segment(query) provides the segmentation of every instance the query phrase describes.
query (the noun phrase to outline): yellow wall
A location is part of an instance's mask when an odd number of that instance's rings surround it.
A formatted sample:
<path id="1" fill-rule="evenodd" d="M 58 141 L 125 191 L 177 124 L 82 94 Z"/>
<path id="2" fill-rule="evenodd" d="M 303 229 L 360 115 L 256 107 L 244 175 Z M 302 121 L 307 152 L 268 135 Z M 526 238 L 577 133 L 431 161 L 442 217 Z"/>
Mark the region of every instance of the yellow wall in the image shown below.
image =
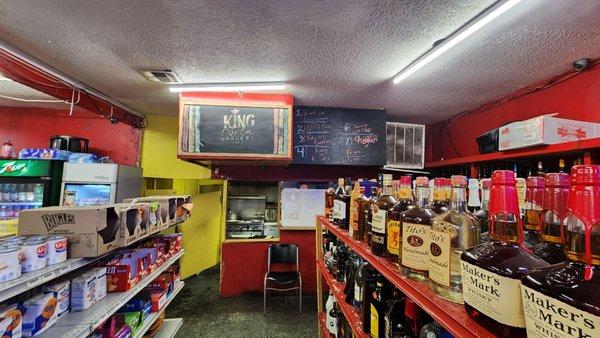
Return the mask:
<path id="1" fill-rule="evenodd" d="M 177 116 L 155 115 L 147 115 L 149 123 L 143 134 L 142 143 L 141 163 L 144 177 L 173 178 L 173 193 L 193 195 L 194 207 L 191 218 L 179 227 L 179 231 L 183 234 L 183 243 L 186 253 L 180 260 L 182 279 L 197 273 L 220 262 L 220 248 L 225 218 L 221 202 L 221 194 L 226 185 L 220 180 L 206 180 L 211 177 L 209 169 L 177 159 L 177 144 L 178 122 Z M 164 192 L 148 190 L 147 195 L 165 194 Z M 199 187 L 208 184 L 210 188 L 203 187 L 199 192 Z"/>

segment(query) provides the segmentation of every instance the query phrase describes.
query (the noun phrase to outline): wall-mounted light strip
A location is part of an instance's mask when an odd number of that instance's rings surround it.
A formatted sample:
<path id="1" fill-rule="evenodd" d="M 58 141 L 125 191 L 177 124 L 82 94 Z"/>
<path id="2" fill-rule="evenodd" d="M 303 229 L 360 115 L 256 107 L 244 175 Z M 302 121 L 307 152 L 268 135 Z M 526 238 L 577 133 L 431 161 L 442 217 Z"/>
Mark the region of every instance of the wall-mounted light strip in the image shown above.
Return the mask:
<path id="1" fill-rule="evenodd" d="M 480 14 L 475 19 L 451 35 L 438 45 L 424 54 L 404 69 L 393 78 L 394 85 L 407 78 L 444 53 L 477 31 L 485 26 L 516 5 L 523 0 L 507 0 L 500 2 L 496 5 Z"/>
<path id="2" fill-rule="evenodd" d="M 253 83 L 222 83 L 200 84 L 188 84 L 173 86 L 169 88 L 170 92 L 198 92 L 196 91 L 205 92 L 243 92 L 248 91 L 252 92 L 259 91 L 284 91 L 287 85 L 283 82 L 255 82 Z"/>

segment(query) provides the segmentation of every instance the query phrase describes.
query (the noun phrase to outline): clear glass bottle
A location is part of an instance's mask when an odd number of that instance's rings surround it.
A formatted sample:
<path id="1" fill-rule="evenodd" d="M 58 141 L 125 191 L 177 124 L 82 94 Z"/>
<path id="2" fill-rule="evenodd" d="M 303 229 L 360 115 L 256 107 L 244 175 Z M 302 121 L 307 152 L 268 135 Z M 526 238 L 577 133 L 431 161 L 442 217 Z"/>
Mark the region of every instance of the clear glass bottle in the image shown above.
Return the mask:
<path id="1" fill-rule="evenodd" d="M 383 188 L 381 196 L 378 197 L 375 203 L 371 205 L 372 210 L 371 235 L 371 243 L 370 241 L 371 252 L 375 255 L 380 256 L 384 256 L 386 252 L 386 245 L 387 239 L 386 235 L 388 218 L 388 212 L 393 206 L 397 204 L 397 200 L 391 195 L 391 180 L 385 179 L 383 182 Z M 388 177 L 391 179 L 391 175 Z M 387 176 L 383 177 L 387 179 Z"/>
<path id="2" fill-rule="evenodd" d="M 387 251 L 386 255 L 390 261 L 397 263 L 399 259 L 401 243 L 401 224 L 403 213 L 411 207 L 414 206 L 414 200 L 412 190 L 412 178 L 409 176 L 402 176 L 398 183 L 399 183 L 397 197 L 398 195 L 398 202 L 394 207 L 389 210 L 388 215 L 387 247 Z"/>
<path id="3" fill-rule="evenodd" d="M 495 170 L 492 176 L 492 185 L 490 193 L 489 223 L 490 229 L 490 241 L 464 251 L 461 257 L 461 264 L 463 287 L 463 297 L 467 314 L 497 336 L 504 337 L 525 337 L 525 324 L 524 313 L 520 298 L 521 278 L 531 270 L 546 267 L 547 263 L 525 250 L 522 246 L 523 234 L 516 188 L 516 181 L 514 172 L 509 170 Z"/>
<path id="4" fill-rule="evenodd" d="M 458 303 L 463 303 L 460 257 L 463 251 L 480 244 L 481 233 L 478 219 L 467 210 L 467 200 L 466 191 L 467 181 L 465 176 L 456 175 L 451 177 L 452 194 L 450 210 L 434 218 L 430 238 L 429 269 L 429 276 L 432 288 L 435 293 L 448 300 Z"/>
<path id="5" fill-rule="evenodd" d="M 550 264 L 556 264 L 566 261 L 561 231 L 563 222 L 566 216 L 567 199 L 569 192 L 569 175 L 566 173 L 547 173 L 545 181 L 545 187 L 543 208 L 542 215 L 543 221 L 540 235 L 543 243 L 534 246 L 532 250 L 535 255 L 541 258 Z"/>
<path id="6" fill-rule="evenodd" d="M 407 277 L 422 281 L 427 281 L 428 277 L 429 261 L 429 234 L 435 213 L 429 207 L 429 190 L 427 177 L 416 177 L 416 205 L 404 212 L 402 219 L 402 228 L 401 237 L 402 243 L 401 250 L 401 256 L 399 260 L 401 271 Z"/>
<path id="7" fill-rule="evenodd" d="M 524 244 L 529 247 L 532 247 L 541 243 L 540 233 L 542 218 L 542 209 L 544 197 L 544 178 L 540 176 L 531 176 L 527 178 L 526 184 L 526 188 L 524 218 L 524 229 L 523 233 L 524 237 Z"/>
<path id="8" fill-rule="evenodd" d="M 571 185 L 568 197 L 566 222 L 563 228 L 565 250 L 568 261 L 530 272 L 522 281 L 523 285 L 521 294 L 526 317 L 527 333 L 529 337 L 600 337 L 600 202 L 600 165 L 581 165 L 571 168 Z"/>
<path id="9" fill-rule="evenodd" d="M 444 178 L 436 178 L 432 181 L 434 181 L 432 196 L 431 202 L 429 207 L 433 212 L 437 214 L 441 214 L 449 210 L 448 205 L 446 189 L 445 187 L 446 181 Z"/>
<path id="10" fill-rule="evenodd" d="M 349 197 L 345 189 L 344 182 L 344 178 L 339 178 L 337 187 L 334 194 L 333 219 L 334 224 L 338 225 L 341 229 L 348 229 L 349 223 Z"/>

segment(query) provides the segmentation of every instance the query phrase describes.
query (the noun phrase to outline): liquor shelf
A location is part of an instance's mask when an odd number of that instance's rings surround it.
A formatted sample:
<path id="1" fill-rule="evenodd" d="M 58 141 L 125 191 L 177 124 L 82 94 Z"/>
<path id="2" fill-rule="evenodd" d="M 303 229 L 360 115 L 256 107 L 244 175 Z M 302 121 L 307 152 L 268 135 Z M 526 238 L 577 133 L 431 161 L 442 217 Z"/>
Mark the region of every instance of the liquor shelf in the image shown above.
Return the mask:
<path id="1" fill-rule="evenodd" d="M 180 318 L 170 318 L 168 319 L 164 319 L 162 327 L 154 336 L 154 338 L 171 338 L 175 337 L 176 334 L 182 325 L 184 319 Z"/>
<path id="2" fill-rule="evenodd" d="M 344 284 L 339 282 L 330 274 L 322 261 L 316 263 L 321 274 L 336 298 L 337 302 L 352 330 L 354 337 L 360 338 L 363 337 L 370 337 L 369 335 L 363 332 L 362 325 L 362 321 L 358 312 L 354 306 L 348 304 L 344 301 L 345 297 L 344 291 Z"/>
<path id="3" fill-rule="evenodd" d="M 579 153 L 583 151 L 595 149 L 600 149 L 600 138 L 595 138 L 577 141 L 554 144 L 536 147 L 503 151 L 479 155 L 467 156 L 440 161 L 436 161 L 425 163 L 425 168 L 429 169 L 459 165 L 470 165 L 476 163 L 495 161 L 502 161 L 530 157 L 537 157 L 549 155 L 556 155 L 572 153 Z"/>
<path id="4" fill-rule="evenodd" d="M 319 312 L 318 318 L 320 330 L 321 335 L 319 337 L 325 338 L 329 338 L 332 336 L 331 335 L 327 328 L 327 315 L 325 312 L 321 312 L 320 314 Z"/>
<path id="5" fill-rule="evenodd" d="M 135 335 L 132 336 L 135 338 L 140 338 L 144 336 L 147 331 L 154 323 L 158 318 L 166 309 L 166 308 L 183 288 L 184 286 L 184 282 L 180 282 L 176 288 L 172 292 L 172 293 L 166 301 L 162 308 L 158 310 L 160 311 L 150 313 L 148 317 L 144 321 L 142 327 L 140 327 Z"/>
<path id="6" fill-rule="evenodd" d="M 154 271 L 140 281 L 128 291 L 108 293 L 105 297 L 93 305 L 87 310 L 75 312 L 70 312 L 61 317 L 53 326 L 37 337 L 59 337 L 63 338 L 72 337 L 86 337 L 99 327 L 113 314 L 156 278 L 164 271 L 173 264 L 184 254 L 184 250 L 180 250 L 160 266 Z"/>
<path id="7" fill-rule="evenodd" d="M 398 265 L 388 261 L 387 259 L 373 255 L 367 244 L 353 239 L 346 230 L 341 229 L 326 218 L 322 216 L 318 216 L 317 221 L 323 226 L 333 233 L 335 236 L 367 261 L 389 281 L 450 332 L 454 336 L 463 338 L 470 337 L 494 337 L 496 336 L 468 317 L 463 305 L 452 303 L 441 298 L 432 291 L 427 283 L 415 281 L 405 277 L 400 274 Z"/>

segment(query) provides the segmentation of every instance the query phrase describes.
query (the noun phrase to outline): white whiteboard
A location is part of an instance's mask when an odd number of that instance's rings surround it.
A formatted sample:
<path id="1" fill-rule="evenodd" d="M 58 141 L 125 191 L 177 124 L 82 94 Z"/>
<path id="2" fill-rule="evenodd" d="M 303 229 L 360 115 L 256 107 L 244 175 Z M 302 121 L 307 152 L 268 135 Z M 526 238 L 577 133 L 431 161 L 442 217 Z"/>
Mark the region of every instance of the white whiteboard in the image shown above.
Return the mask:
<path id="1" fill-rule="evenodd" d="M 323 215 L 325 206 L 325 189 L 305 189 L 283 188 L 281 192 L 281 207 L 280 226 L 289 228 L 298 227 L 315 227 L 316 219 L 316 215 Z"/>

